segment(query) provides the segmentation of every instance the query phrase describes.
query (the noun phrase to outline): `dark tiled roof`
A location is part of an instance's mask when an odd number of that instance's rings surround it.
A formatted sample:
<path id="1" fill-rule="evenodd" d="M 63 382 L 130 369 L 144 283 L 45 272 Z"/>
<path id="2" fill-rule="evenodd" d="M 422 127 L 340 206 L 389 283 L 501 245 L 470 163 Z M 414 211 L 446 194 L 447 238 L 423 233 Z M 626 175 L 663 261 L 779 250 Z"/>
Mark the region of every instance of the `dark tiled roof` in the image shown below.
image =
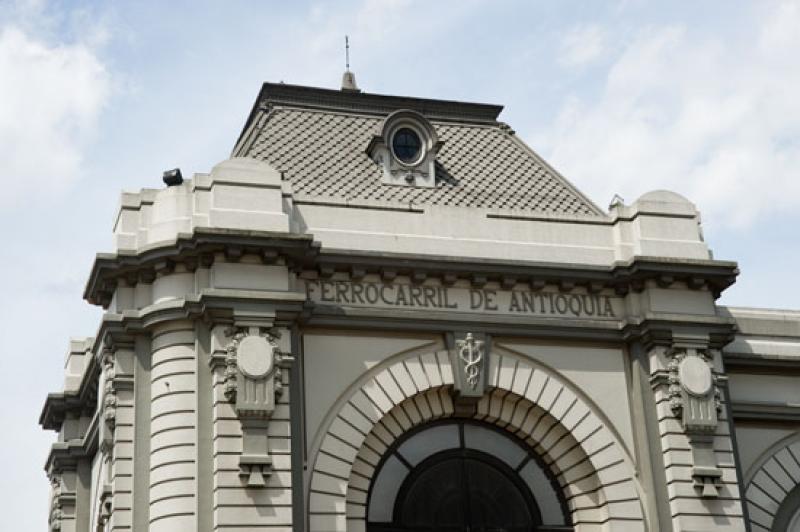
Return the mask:
<path id="1" fill-rule="evenodd" d="M 602 214 L 595 206 L 534 154 L 505 126 L 486 116 L 490 106 L 477 107 L 484 114 L 479 117 L 459 112 L 458 105 L 482 105 L 444 102 L 441 108 L 431 107 L 431 100 L 398 99 L 398 104 L 412 109 L 416 101 L 428 104 L 429 116 L 443 145 L 437 156 L 437 185 L 434 189 L 386 185 L 381 183 L 382 169 L 366 154 L 366 148 L 387 113 L 370 109 L 359 112 L 351 108 L 324 109 L 317 98 L 314 106 L 270 101 L 252 113 L 234 155 L 252 157 L 264 160 L 283 173 L 291 183 L 296 197 L 338 198 L 352 200 L 375 200 L 383 202 L 467 206 L 486 208 L 519 209 L 540 213 L 596 216 Z M 358 102 L 359 97 L 388 98 L 379 95 L 347 95 L 348 102 Z M 495 117 L 501 108 L 494 106 Z M 323 95 L 340 91 L 322 91 Z"/>

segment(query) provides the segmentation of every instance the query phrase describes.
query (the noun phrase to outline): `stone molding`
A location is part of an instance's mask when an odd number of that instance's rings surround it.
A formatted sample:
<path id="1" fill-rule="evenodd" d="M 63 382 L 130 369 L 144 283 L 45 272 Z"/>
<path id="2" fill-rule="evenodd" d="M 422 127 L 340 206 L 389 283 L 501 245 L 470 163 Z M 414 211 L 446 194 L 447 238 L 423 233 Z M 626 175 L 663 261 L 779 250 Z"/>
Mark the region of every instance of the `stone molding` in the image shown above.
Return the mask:
<path id="1" fill-rule="evenodd" d="M 44 429 L 59 431 L 65 419 L 68 414 L 91 415 L 97 407 L 97 382 L 101 369 L 95 357 L 89 353 L 87 366 L 83 373 L 79 387 L 77 391 L 60 392 L 48 394 L 39 419 L 39 423 Z"/>
<path id="2" fill-rule="evenodd" d="M 309 235 L 196 228 L 192 234 L 180 234 L 173 243 L 144 248 L 138 253 L 97 254 L 83 297 L 91 303 L 107 307 L 118 284 L 133 285 L 139 282 L 151 282 L 159 271 L 181 265 L 189 272 L 201 265 L 207 267 L 214 262 L 214 253 L 224 252 L 228 260 L 233 260 L 245 253 L 257 253 L 265 263 L 271 264 L 282 256 L 294 271 L 362 271 L 366 273 L 381 273 L 388 269 L 395 275 L 422 276 L 446 281 L 451 277 L 468 279 L 477 284 L 493 281 L 502 283 L 511 278 L 536 288 L 552 285 L 584 286 L 593 293 L 604 288 L 613 289 L 618 295 L 643 291 L 651 281 L 661 288 L 682 284 L 694 290 L 706 288 L 716 296 L 735 281 L 739 271 L 735 262 L 693 259 L 673 259 L 641 256 L 629 261 L 619 261 L 607 266 L 577 266 L 572 264 L 534 263 L 523 261 L 475 260 L 464 261 L 457 257 L 359 252 L 355 253 L 327 252 Z"/>
<path id="3" fill-rule="evenodd" d="M 188 271 L 193 271 L 199 266 L 207 267 L 213 264 L 215 253 L 224 253 L 227 260 L 234 260 L 246 253 L 257 253 L 265 263 L 274 263 L 280 255 L 298 260 L 307 254 L 316 252 L 311 236 L 291 233 L 280 233 L 257 231 L 242 231 L 195 228 L 192 234 L 181 233 L 174 242 L 141 248 L 138 253 L 106 253 L 97 255 L 84 292 L 84 297 L 88 302 L 107 308 L 118 284 L 123 283 L 134 285 L 139 282 L 151 282 L 160 271 L 168 271 L 180 263 Z"/>
<path id="4" fill-rule="evenodd" d="M 503 353 L 492 357 L 487 378 L 487 392 L 478 403 L 474 416 L 517 433 L 540 453 L 559 481 L 569 505 L 576 531 L 606 527 L 625 526 L 627 530 L 645 530 L 643 510 L 633 468 L 622 445 L 588 403 L 556 374 L 523 357 Z M 365 529 L 365 508 L 370 476 L 383 450 L 402 433 L 424 422 L 456 415 L 451 393 L 455 379 L 448 351 L 413 355 L 375 368 L 336 405 L 329 415 L 326 430 L 311 464 L 309 510 L 311 531 L 360 531 Z"/>
<path id="5" fill-rule="evenodd" d="M 618 261 L 606 266 L 583 265 L 478 259 L 464 260 L 458 257 L 360 252 L 328 252 L 322 247 L 317 254 L 307 256 L 301 265 L 305 271 L 318 271 L 323 278 L 325 272 L 358 272 L 382 274 L 389 270 L 394 278 L 399 275 L 411 277 L 422 275 L 440 280 L 447 285 L 451 278 L 469 280 L 478 287 L 483 283 L 494 281 L 502 284 L 513 278 L 516 283 L 529 284 L 532 289 L 541 289 L 546 286 L 565 287 L 583 286 L 593 293 L 603 289 L 611 289 L 618 295 L 643 291 L 650 281 L 662 289 L 681 284 L 693 290 L 707 288 L 717 296 L 734 282 L 739 272 L 736 262 L 693 259 L 676 259 L 640 256 L 630 261 Z"/>
<path id="6" fill-rule="evenodd" d="M 79 460 L 91 458 L 95 453 L 98 448 L 99 443 L 98 438 L 98 428 L 101 421 L 99 414 L 95 414 L 88 427 L 84 436 L 79 439 L 75 439 L 65 442 L 57 442 L 53 443 L 46 461 L 45 468 L 49 475 L 57 475 L 64 471 L 74 471 L 77 467 Z"/>
<path id="7" fill-rule="evenodd" d="M 762 422 L 767 421 L 785 423 L 793 427 L 800 426 L 800 406 L 774 402 L 750 402 L 736 401 L 731 403 L 731 409 L 733 418 L 737 421 L 747 421 Z"/>

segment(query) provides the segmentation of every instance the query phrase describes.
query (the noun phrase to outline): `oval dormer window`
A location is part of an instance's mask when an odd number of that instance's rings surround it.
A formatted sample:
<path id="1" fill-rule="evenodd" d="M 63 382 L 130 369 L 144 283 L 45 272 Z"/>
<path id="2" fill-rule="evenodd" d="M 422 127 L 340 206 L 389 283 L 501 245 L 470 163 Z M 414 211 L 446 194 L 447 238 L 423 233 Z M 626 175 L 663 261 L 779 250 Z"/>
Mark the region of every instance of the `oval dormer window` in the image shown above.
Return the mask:
<path id="1" fill-rule="evenodd" d="M 392 138 L 392 150 L 396 158 L 401 162 L 407 165 L 412 165 L 420 160 L 422 153 L 422 142 L 418 133 L 409 127 L 400 127 L 394 134 Z"/>

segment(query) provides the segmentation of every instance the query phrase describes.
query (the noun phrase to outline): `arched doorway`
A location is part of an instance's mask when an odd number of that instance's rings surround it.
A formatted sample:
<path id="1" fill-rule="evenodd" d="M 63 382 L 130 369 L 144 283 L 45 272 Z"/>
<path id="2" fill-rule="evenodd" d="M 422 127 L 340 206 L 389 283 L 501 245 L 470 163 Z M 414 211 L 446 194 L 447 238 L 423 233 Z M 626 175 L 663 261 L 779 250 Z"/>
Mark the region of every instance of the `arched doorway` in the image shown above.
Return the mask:
<path id="1" fill-rule="evenodd" d="M 570 530 L 567 506 L 552 476 L 536 454 L 520 440 L 495 426 L 469 420 L 449 420 L 423 425 L 400 438 L 383 456 L 372 482 L 367 507 L 367 532 L 402 532 L 433 531 L 456 532 L 517 532 Z"/>
<path id="2" fill-rule="evenodd" d="M 578 532 L 605 529 L 644 532 L 646 528 L 640 500 L 642 491 L 635 478 L 631 458 L 618 436 L 609 428 L 612 424 L 570 384 L 548 369 L 533 365 L 528 358 L 500 353 L 498 357 L 492 359 L 487 377 L 493 387 L 478 402 L 472 419 L 495 427 L 524 441 L 528 449 L 535 449 L 558 480 L 558 497 L 566 497 L 570 518 L 563 524 L 550 527 L 539 491 L 533 493 L 543 515 L 542 530 L 561 530 L 570 525 Z M 448 353 L 442 351 L 413 354 L 374 368 L 354 385 L 332 408 L 311 447 L 312 464 L 307 493 L 309 531 L 314 532 L 367 532 L 368 501 L 383 458 L 396 443 L 419 428 L 437 420 L 459 420 L 452 397 L 453 375 Z"/>

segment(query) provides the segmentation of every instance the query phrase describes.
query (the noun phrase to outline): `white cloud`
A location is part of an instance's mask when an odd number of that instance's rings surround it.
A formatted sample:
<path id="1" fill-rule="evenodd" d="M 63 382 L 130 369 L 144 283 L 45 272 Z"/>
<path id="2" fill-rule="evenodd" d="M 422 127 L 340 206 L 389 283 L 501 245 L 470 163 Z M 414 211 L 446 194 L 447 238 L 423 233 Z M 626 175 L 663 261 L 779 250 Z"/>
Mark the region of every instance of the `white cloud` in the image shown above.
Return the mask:
<path id="1" fill-rule="evenodd" d="M 53 46 L 35 39 L 18 27 L 8 26 L 0 30 L 0 74 L 3 80 L 0 86 L 0 175 L 4 194 L 0 195 L 0 207 L 6 208 L 26 202 L 36 195 L 53 195 L 61 191 L 80 175 L 84 148 L 94 132 L 98 116 L 109 95 L 110 76 L 92 49 L 83 44 Z"/>
<path id="2" fill-rule="evenodd" d="M 769 4 L 771 10 L 753 17 L 752 36 L 742 35 L 738 39 L 706 38 L 678 26 L 645 28 L 622 51 L 608 71 L 602 93 L 596 101 L 570 98 L 561 110 L 549 148 L 553 162 L 568 175 L 583 183 L 589 194 L 604 203 L 617 191 L 630 200 L 649 189 L 666 188 L 681 192 L 697 203 L 709 220 L 733 226 L 746 226 L 768 213 L 789 212 L 800 207 L 800 104 L 800 72 L 796 62 L 800 52 L 800 8 L 797 3 Z"/>
<path id="3" fill-rule="evenodd" d="M 569 67 L 578 67 L 585 66 L 596 61 L 606 53 L 607 47 L 607 33 L 601 26 L 593 24 L 581 24 L 570 29 L 563 37 L 560 43 L 558 61 L 561 65 Z"/>

